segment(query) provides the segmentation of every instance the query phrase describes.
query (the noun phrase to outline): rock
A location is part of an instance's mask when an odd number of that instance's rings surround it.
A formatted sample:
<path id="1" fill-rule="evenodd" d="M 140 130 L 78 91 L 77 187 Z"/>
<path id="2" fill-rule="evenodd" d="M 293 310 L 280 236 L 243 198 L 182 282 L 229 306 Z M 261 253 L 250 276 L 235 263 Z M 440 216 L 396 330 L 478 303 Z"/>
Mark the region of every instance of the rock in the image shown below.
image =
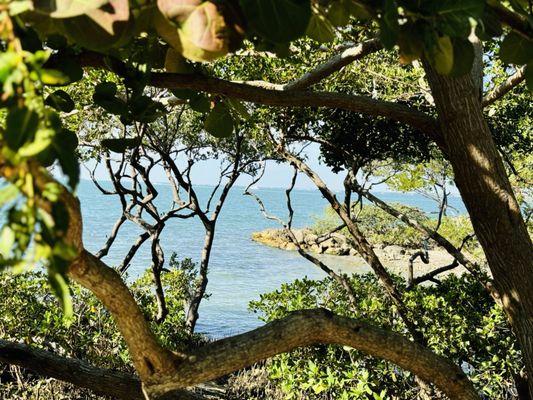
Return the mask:
<path id="1" fill-rule="evenodd" d="M 349 255 L 351 250 L 351 247 L 349 245 L 345 244 L 341 246 L 340 251 L 341 254 L 339 255 Z"/>
<path id="2" fill-rule="evenodd" d="M 383 248 L 384 255 L 385 254 L 389 259 L 396 260 L 402 258 L 402 257 L 406 252 L 404 248 L 400 246 L 396 245 L 390 245 Z"/>
<path id="3" fill-rule="evenodd" d="M 300 229 L 296 230 L 293 230 L 294 237 L 295 237 L 298 243 L 304 243 L 305 241 L 305 231 Z"/>
<path id="4" fill-rule="evenodd" d="M 315 245 L 319 237 L 318 235 L 311 233 L 310 233 L 305 236 L 305 242 L 309 245 Z"/>
<path id="5" fill-rule="evenodd" d="M 347 242 L 347 238 L 343 235 L 339 233 L 334 233 L 330 236 L 338 243 L 345 243 Z"/>
<path id="6" fill-rule="evenodd" d="M 320 245 L 314 244 L 307 249 L 311 252 L 321 254 L 322 252 Z"/>

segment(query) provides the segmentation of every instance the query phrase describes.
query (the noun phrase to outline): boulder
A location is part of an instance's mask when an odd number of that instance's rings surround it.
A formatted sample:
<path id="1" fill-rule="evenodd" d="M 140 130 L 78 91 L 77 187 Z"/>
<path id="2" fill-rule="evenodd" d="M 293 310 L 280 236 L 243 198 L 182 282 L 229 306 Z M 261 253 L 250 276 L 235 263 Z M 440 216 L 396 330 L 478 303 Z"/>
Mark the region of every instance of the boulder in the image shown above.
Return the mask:
<path id="1" fill-rule="evenodd" d="M 405 256 L 405 248 L 402 247 L 397 245 L 390 245 L 383 248 L 383 250 L 384 254 L 390 259 L 396 260 L 400 259 L 404 254 Z"/>

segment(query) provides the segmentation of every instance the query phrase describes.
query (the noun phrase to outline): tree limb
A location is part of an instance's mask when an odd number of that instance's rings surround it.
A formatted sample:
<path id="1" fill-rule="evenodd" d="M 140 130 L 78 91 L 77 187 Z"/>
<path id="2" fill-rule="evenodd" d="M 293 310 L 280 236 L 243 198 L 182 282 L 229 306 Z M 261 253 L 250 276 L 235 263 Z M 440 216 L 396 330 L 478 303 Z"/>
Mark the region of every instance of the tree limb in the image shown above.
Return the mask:
<path id="1" fill-rule="evenodd" d="M 530 25 L 526 17 L 519 14 L 511 10 L 505 6 L 501 4 L 499 0 L 489 0 L 487 5 L 498 17 L 501 22 L 509 27 L 513 30 L 529 40 L 533 39 L 533 33 Z"/>
<path id="2" fill-rule="evenodd" d="M 392 207 L 382 200 L 372 194 L 367 190 L 365 190 L 354 182 L 352 182 L 354 185 L 354 190 L 361 194 L 370 201 L 391 215 L 397 218 L 409 226 L 425 234 L 432 239 L 452 256 L 481 282 L 489 292 L 494 299 L 498 301 L 500 297 L 496 290 L 490 281 L 488 281 L 482 277 L 479 270 L 479 266 L 466 257 L 462 251 L 456 247 L 448 240 L 436 231 L 431 229 L 414 219 L 408 217 L 408 216 Z"/>
<path id="3" fill-rule="evenodd" d="M 383 265 L 373 248 L 363 235 L 356 224 L 350 217 L 346 210 L 345 206 L 339 202 L 336 196 L 327 186 L 317 174 L 304 162 L 286 150 L 283 145 L 278 143 L 272 138 L 273 142 L 277 145 L 279 153 L 289 162 L 297 167 L 297 169 L 307 175 L 324 197 L 330 204 L 333 209 L 345 224 L 355 242 L 355 248 L 372 269 L 377 276 L 389 297 L 396 307 L 401 318 L 410 333 L 418 343 L 426 344 L 426 340 L 412 321 L 408 315 L 407 309 L 401 295 L 388 271 Z"/>
<path id="4" fill-rule="evenodd" d="M 17 343 L 10 342 L 0 339 L 0 361 L 9 364 L 17 365 L 30 370 L 40 375 L 47 376 L 73 384 L 79 387 L 89 389 L 99 394 L 126 400 L 144 399 L 141 386 L 141 381 L 135 376 L 116 371 L 98 368 L 77 359 L 63 357 L 50 352 Z"/>
<path id="5" fill-rule="evenodd" d="M 500 85 L 496 87 L 490 92 L 486 94 L 483 98 L 482 102 L 482 106 L 485 107 L 492 104 L 504 96 L 520 83 L 525 80 L 525 66 L 519 68 L 515 73 L 510 76 Z"/>
<path id="6" fill-rule="evenodd" d="M 172 89 L 189 89 L 222 95 L 242 100 L 271 106 L 316 107 L 338 108 L 359 113 L 393 119 L 411 126 L 426 134 L 438 143 L 441 143 L 439 129 L 435 119 L 424 113 L 408 106 L 402 104 L 374 99 L 365 96 L 326 92 L 313 92 L 302 90 L 283 90 L 272 88 L 272 84 L 255 85 L 250 83 L 233 82 L 218 78 L 205 76 L 198 74 L 160 73 L 151 73 L 149 84 L 154 87 Z M 102 56 L 96 53 L 86 52 L 77 57 L 82 66 L 87 67 L 108 68 Z"/>
<path id="7" fill-rule="evenodd" d="M 299 78 L 282 86 L 284 90 L 297 90 L 306 88 L 315 84 L 341 69 L 345 66 L 383 48 L 381 42 L 377 39 L 369 39 L 355 46 L 346 49 L 310 71 L 306 73 Z"/>
<path id="8" fill-rule="evenodd" d="M 444 393 L 452 399 L 479 400 L 479 396 L 460 368 L 444 358 L 435 354 L 428 349 L 407 339 L 396 333 L 389 332 L 354 319 L 337 316 L 326 309 L 295 311 L 286 317 L 249 332 L 210 343 L 189 354 L 187 361 L 180 365 L 175 375 L 162 379 L 159 383 L 146 386 L 147 393 L 155 396 L 216 378 L 251 365 L 256 362 L 299 347 L 320 344 L 335 344 L 349 346 L 373 356 L 388 360 L 428 381 L 432 382 Z"/>

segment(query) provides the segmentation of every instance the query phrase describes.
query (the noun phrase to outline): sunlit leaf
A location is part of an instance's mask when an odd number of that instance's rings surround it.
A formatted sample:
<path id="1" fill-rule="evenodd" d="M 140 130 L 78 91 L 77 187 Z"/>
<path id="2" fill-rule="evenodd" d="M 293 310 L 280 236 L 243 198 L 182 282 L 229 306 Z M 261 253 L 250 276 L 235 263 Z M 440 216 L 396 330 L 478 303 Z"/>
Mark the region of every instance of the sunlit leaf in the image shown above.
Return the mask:
<path id="1" fill-rule="evenodd" d="M 93 0 L 89 1 L 85 0 L 56 0 L 52 1 L 48 0 L 33 0 L 34 8 L 42 12 L 49 13 L 54 18 L 67 18 L 82 15 L 92 10 L 97 9 L 106 4 L 109 3 L 109 0 Z"/>
<path id="2" fill-rule="evenodd" d="M 232 133 L 234 128 L 234 124 L 233 119 L 229 110 L 227 106 L 223 103 L 217 103 L 208 115 L 204 123 L 204 127 L 207 132 L 214 136 L 218 138 L 222 138 L 229 137 Z"/>
<path id="3" fill-rule="evenodd" d="M 323 43 L 333 41 L 335 38 L 335 33 L 334 28 L 330 22 L 322 15 L 313 14 L 310 19 L 309 24 L 306 31 L 306 35 L 318 42 Z"/>

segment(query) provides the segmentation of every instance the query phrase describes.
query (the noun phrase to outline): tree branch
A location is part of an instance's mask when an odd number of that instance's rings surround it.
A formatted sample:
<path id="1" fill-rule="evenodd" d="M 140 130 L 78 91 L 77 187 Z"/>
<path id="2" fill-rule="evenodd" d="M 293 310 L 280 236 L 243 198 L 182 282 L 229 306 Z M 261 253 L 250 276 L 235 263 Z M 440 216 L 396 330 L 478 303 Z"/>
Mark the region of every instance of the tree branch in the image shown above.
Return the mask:
<path id="1" fill-rule="evenodd" d="M 47 376 L 73 384 L 79 387 L 89 389 L 98 394 L 104 395 L 126 400 L 144 399 L 140 380 L 135 376 L 111 370 L 98 368 L 77 359 L 63 357 L 50 352 L 20 344 L 6 341 L 0 339 L 0 361 L 9 364 L 17 365 L 30 370 L 40 375 Z"/>
<path id="2" fill-rule="evenodd" d="M 514 74 L 508 77 L 505 82 L 495 88 L 484 96 L 482 102 L 482 106 L 485 107 L 492 104 L 504 96 L 520 83 L 525 80 L 525 65 L 517 70 Z"/>
<path id="3" fill-rule="evenodd" d="M 426 380 L 434 383 L 444 393 L 452 399 L 479 400 L 478 395 L 460 368 L 444 358 L 435 354 L 428 349 L 409 340 L 396 333 L 388 332 L 357 320 L 334 315 L 329 310 L 320 309 L 293 312 L 286 317 L 249 332 L 210 343 L 189 354 L 188 361 L 179 366 L 175 375 L 163 379 L 157 384 L 147 385 L 146 392 L 156 397 L 162 394 L 193 385 L 199 382 L 204 382 L 243 368 L 259 361 L 299 347 L 320 344 L 335 344 L 349 346 L 373 356 L 388 360 Z"/>
<path id="4" fill-rule="evenodd" d="M 354 190 L 355 190 L 376 205 L 391 215 L 397 218 L 409 226 L 425 234 L 434 241 L 451 255 L 483 284 L 495 300 L 498 300 L 500 297 L 492 283 L 483 278 L 479 270 L 479 266 L 470 260 L 463 254 L 461 250 L 456 247 L 448 240 L 436 231 L 431 229 L 414 219 L 408 217 L 408 216 L 392 207 L 382 200 L 372 194 L 367 190 L 365 190 L 354 182 Z"/>
<path id="5" fill-rule="evenodd" d="M 335 195 L 315 172 L 304 162 L 287 151 L 282 144 L 277 144 L 272 137 L 273 142 L 278 148 L 278 152 L 290 163 L 296 166 L 298 170 L 307 175 L 324 197 L 330 204 L 333 209 L 345 224 L 355 242 L 355 248 L 376 274 L 389 297 L 396 307 L 401 318 L 410 333 L 418 343 L 426 344 L 426 340 L 412 321 L 408 315 L 407 309 L 401 295 L 388 271 L 383 265 L 373 248 L 363 235 L 356 224 L 350 217 L 344 205 L 339 202 Z"/>
<path id="6" fill-rule="evenodd" d="M 149 85 L 160 88 L 175 89 L 189 89 L 222 95 L 242 100 L 271 106 L 314 107 L 338 108 L 359 113 L 393 119 L 411 126 L 426 134 L 440 144 L 440 131 L 435 119 L 424 113 L 408 106 L 397 103 L 373 99 L 365 96 L 325 92 L 313 92 L 302 90 L 281 90 L 277 88 L 273 88 L 272 84 L 257 84 L 232 82 L 222 79 L 195 74 L 163 73 L 151 73 Z M 86 52 L 77 57 L 82 66 L 87 67 L 108 68 L 102 56 L 96 53 Z"/>
<path id="7" fill-rule="evenodd" d="M 306 88 L 315 84 L 341 69 L 345 66 L 370 54 L 380 50 L 384 47 L 378 39 L 370 39 L 359 44 L 353 47 L 349 47 L 312 70 L 297 79 L 282 86 L 284 90 L 298 90 Z"/>
<path id="8" fill-rule="evenodd" d="M 501 4 L 499 0 L 489 0 L 487 5 L 498 17 L 501 22 L 521 35 L 530 40 L 533 38 L 533 33 L 530 25 L 527 18 L 511 10 L 505 6 Z"/>

